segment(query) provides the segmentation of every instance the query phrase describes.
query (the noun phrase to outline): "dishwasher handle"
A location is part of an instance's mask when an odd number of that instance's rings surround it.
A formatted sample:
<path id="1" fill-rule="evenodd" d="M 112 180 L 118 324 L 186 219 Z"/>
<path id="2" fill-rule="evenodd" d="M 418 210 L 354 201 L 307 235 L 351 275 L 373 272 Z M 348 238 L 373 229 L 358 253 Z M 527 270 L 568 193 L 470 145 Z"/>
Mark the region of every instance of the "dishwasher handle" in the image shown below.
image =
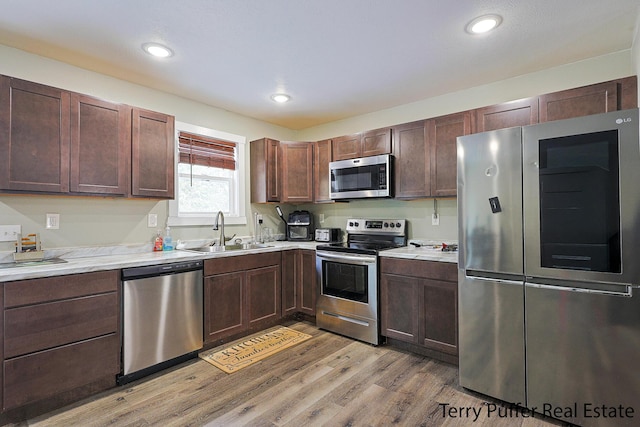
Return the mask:
<path id="1" fill-rule="evenodd" d="M 122 279 L 127 280 L 136 278 L 156 276 L 170 274 L 174 274 L 203 269 L 203 260 L 196 260 L 194 261 L 187 261 L 175 263 L 127 268 L 122 270 Z"/>

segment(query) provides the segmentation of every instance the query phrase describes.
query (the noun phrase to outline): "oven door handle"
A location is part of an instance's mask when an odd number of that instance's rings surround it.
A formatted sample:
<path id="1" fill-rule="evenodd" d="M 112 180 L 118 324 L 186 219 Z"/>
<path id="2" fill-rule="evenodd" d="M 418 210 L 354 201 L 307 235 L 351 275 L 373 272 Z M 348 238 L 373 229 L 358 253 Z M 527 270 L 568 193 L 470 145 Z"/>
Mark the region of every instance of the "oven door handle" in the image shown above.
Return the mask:
<path id="1" fill-rule="evenodd" d="M 367 255 L 347 254 L 341 253 L 338 255 L 332 253 L 322 252 L 323 253 L 316 252 L 316 256 L 322 259 L 324 259 L 336 261 L 353 264 L 360 264 L 364 265 L 371 264 L 375 264 L 377 260 L 377 256 Z"/>

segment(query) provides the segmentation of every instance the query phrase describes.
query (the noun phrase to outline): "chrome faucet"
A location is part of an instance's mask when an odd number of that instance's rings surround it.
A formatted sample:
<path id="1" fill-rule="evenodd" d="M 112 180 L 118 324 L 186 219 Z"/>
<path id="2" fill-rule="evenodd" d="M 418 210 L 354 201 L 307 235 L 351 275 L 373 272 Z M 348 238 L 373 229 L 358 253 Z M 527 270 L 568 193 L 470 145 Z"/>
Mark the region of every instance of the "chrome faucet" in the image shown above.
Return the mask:
<path id="1" fill-rule="evenodd" d="M 213 230 L 217 230 L 220 229 L 219 244 L 221 246 L 225 246 L 226 241 L 224 233 L 224 215 L 222 211 L 218 211 L 215 220 L 213 227 Z"/>

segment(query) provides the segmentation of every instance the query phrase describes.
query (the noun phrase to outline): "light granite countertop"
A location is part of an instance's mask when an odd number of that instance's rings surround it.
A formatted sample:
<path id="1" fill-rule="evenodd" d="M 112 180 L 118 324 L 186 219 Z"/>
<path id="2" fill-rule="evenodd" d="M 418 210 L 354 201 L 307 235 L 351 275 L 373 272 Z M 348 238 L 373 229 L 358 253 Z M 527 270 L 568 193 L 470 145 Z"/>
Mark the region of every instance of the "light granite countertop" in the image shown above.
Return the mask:
<path id="1" fill-rule="evenodd" d="M 381 257 L 386 257 L 410 259 L 433 261 L 454 263 L 458 263 L 458 252 L 456 251 L 451 252 L 441 251 L 442 243 L 451 244 L 456 244 L 458 243 L 449 241 L 445 242 L 421 239 L 410 239 L 409 246 L 382 251 L 380 254 Z M 417 247 L 411 244 L 411 242 L 417 243 L 421 247 Z"/>
<path id="2" fill-rule="evenodd" d="M 270 247 L 247 250 L 236 250 L 224 252 L 204 253 L 187 250 L 177 250 L 161 252 L 152 252 L 150 244 L 127 245 L 104 247 L 67 248 L 48 250 L 45 254 L 45 258 L 58 257 L 64 259 L 66 263 L 33 265 L 7 268 L 0 268 L 0 282 L 5 282 L 30 279 L 126 268 L 148 265 L 153 265 L 192 260 L 236 256 L 257 253 L 263 253 L 293 249 L 304 249 L 315 250 L 316 246 L 325 243 L 312 241 L 308 242 L 275 241 L 267 243 Z M 435 261 L 457 263 L 458 256 L 457 252 L 444 252 L 435 247 L 439 242 L 420 240 L 410 240 L 421 243 L 421 247 L 409 246 L 379 252 L 381 257 L 388 257 Z M 6 263 L 12 260 L 10 253 L 5 255 L 0 254 L 0 263 Z"/>
<path id="3" fill-rule="evenodd" d="M 458 252 L 444 252 L 440 249 L 425 246 L 418 248 L 411 246 L 397 248 L 383 251 L 380 253 L 380 257 L 400 258 L 433 261 L 454 263 L 458 262 Z"/>
<path id="4" fill-rule="evenodd" d="M 46 251 L 45 258 L 59 257 L 68 262 L 57 264 L 47 264 L 0 268 L 0 282 L 6 282 L 20 280 L 118 269 L 148 265 L 153 265 L 192 260 L 215 258 L 279 251 L 290 249 L 307 249 L 314 250 L 317 244 L 316 242 L 296 242 L 276 241 L 267 243 L 270 247 L 256 249 L 209 253 L 204 253 L 186 250 L 176 250 L 160 252 L 151 252 L 151 245 L 128 245 L 108 247 L 96 247 L 65 249 L 57 249 Z M 8 262 L 12 259 L 5 255 L 3 259 L 0 255 L 0 262 Z"/>

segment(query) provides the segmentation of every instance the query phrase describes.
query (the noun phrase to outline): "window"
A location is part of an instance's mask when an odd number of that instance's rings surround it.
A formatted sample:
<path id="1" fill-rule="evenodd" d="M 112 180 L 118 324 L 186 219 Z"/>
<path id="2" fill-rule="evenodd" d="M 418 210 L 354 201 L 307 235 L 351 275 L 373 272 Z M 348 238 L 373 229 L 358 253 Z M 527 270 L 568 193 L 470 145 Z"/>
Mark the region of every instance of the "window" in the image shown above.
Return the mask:
<path id="1" fill-rule="evenodd" d="M 244 195 L 245 191 L 244 152 L 245 138 L 239 136 L 178 122 L 176 122 L 177 155 L 176 180 L 176 199 L 169 202 L 169 226 L 212 225 L 217 211 L 223 211 L 226 224 L 246 224 Z"/>

